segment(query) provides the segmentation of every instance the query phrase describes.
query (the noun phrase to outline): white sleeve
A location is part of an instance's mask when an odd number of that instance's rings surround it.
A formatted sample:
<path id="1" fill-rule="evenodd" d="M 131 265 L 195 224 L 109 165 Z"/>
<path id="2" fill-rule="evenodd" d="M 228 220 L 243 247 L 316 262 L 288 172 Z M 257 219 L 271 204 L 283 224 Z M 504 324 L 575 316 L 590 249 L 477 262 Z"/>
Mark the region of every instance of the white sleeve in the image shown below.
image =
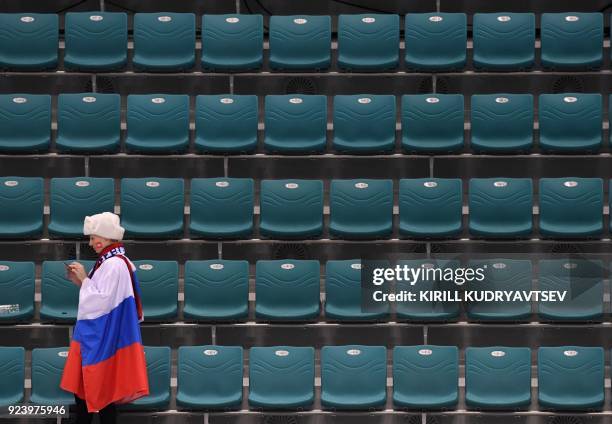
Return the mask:
<path id="1" fill-rule="evenodd" d="M 107 260 L 97 269 L 92 278 L 86 278 L 81 285 L 79 296 L 78 317 L 79 320 L 97 318 L 108 313 L 122 302 L 126 298 L 133 295 L 131 280 L 128 269 L 124 262 L 119 258 L 112 258 Z"/>

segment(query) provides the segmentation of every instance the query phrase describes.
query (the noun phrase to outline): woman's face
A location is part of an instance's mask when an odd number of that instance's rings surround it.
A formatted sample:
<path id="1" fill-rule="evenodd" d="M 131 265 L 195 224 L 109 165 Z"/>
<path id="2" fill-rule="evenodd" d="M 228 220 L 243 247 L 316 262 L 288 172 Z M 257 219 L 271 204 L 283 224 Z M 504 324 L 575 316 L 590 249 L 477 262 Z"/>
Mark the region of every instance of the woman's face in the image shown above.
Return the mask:
<path id="1" fill-rule="evenodd" d="M 113 243 L 112 242 L 112 241 L 108 239 L 93 235 L 90 235 L 89 244 L 89 245 L 95 252 L 99 254 L 104 248 Z"/>

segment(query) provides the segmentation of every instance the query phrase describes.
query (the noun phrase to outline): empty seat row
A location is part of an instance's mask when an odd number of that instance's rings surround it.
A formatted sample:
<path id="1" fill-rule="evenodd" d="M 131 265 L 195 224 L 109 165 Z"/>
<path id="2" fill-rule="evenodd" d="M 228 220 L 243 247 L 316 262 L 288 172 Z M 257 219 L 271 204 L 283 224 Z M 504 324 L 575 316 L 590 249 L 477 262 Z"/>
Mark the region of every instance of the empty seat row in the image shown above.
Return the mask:
<path id="1" fill-rule="evenodd" d="M 383 301 L 366 309 L 362 305 L 368 292 L 362 289 L 361 260 L 332 260 L 327 262 L 323 287 L 321 286 L 320 263 L 315 260 L 287 260 L 261 260 L 256 263 L 254 317 L 259 320 L 312 321 L 318 318 L 323 308 L 326 321 L 390 320 L 391 304 Z M 185 262 L 183 319 L 189 321 L 243 321 L 249 318 L 249 265 L 247 261 L 213 259 Z M 602 260 L 555 259 L 538 261 L 538 287 L 540 291 L 566 293 L 562 301 L 536 300 L 538 317 L 543 321 L 602 321 L 604 314 L 604 281 L 606 274 Z M 135 262 L 141 286 L 145 321 L 173 320 L 178 318 L 179 267 L 176 261 L 141 260 Z M 419 293 L 430 291 L 456 291 L 461 287 L 445 280 L 420 277 L 415 283 L 403 280 L 395 282 L 395 293 L 412 292 L 418 297 L 415 301 L 398 302 L 394 310 L 398 321 L 454 321 L 460 317 L 461 304 L 453 300 L 419 299 Z M 34 315 L 35 265 L 30 262 L 0 261 L 0 288 L 5 311 L 0 316 L 0 322 L 30 321 Z M 45 261 L 42 266 L 40 319 L 44 321 L 68 322 L 76 320 L 79 291 L 66 277 L 63 261 Z M 465 268 L 483 270 L 485 280 L 468 282 L 468 289 L 476 291 L 506 291 L 524 293 L 532 291 L 535 273 L 530 260 L 508 259 L 469 260 Z M 488 300 L 472 300 L 465 305 L 467 318 L 472 321 L 529 321 L 532 315 L 531 300 L 495 301 Z M 412 268 L 434 267 L 453 271 L 461 266 L 457 260 L 424 260 L 399 260 L 397 265 Z M 90 261 L 82 261 L 87 270 L 94 264 Z M 325 293 L 322 309 L 320 292 Z"/>
<path id="2" fill-rule="evenodd" d="M 538 227 L 536 232 L 533 213 L 534 202 L 533 183 L 530 178 L 490 178 L 469 180 L 467 229 L 473 238 L 520 238 L 539 234 L 547 238 L 600 238 L 604 231 L 604 195 L 603 180 L 599 178 L 543 178 L 539 180 L 538 213 Z M 396 226 L 400 236 L 408 238 L 449 238 L 461 236 L 464 230 L 463 217 L 463 192 L 461 179 L 400 179 L 399 184 L 399 221 L 394 225 L 393 181 L 380 179 L 332 180 L 330 184 L 328 229 L 330 236 L 342 239 L 373 239 L 391 237 Z M 189 233 L 191 237 L 212 239 L 251 238 L 254 234 L 255 183 L 251 178 L 192 178 L 189 205 Z M 185 188 L 183 179 L 146 177 L 121 179 L 120 210 L 127 238 L 181 238 L 184 232 Z M 325 207 L 323 180 L 265 180 L 261 181 L 259 232 L 262 237 L 283 239 L 318 238 L 324 235 Z M 114 180 L 107 178 L 72 177 L 51 179 L 49 234 L 54 237 L 82 237 L 82 221 L 86 215 L 115 210 Z M 37 238 L 43 234 L 44 202 L 43 179 L 34 177 L 0 177 L 0 238 Z"/>
<path id="3" fill-rule="evenodd" d="M 612 142 L 603 140 L 603 103 L 601 93 L 540 94 L 538 101 L 539 148 L 546 153 L 571 152 L 597 152 L 602 146 Z M 121 99 L 119 94 L 82 93 L 58 95 L 56 150 L 61 153 L 113 153 L 119 150 L 121 142 Z M 127 96 L 125 147 L 132 153 L 184 153 L 190 148 L 190 100 L 188 95 L 149 94 Z M 327 151 L 328 103 L 325 95 L 269 95 L 265 97 L 263 146 L 266 152 L 279 154 L 320 153 Z M 462 151 L 467 144 L 464 128 L 464 97 L 460 94 L 424 94 L 401 96 L 401 145 L 403 151 L 430 154 Z M 534 146 L 534 100 L 532 94 L 489 94 L 471 96 L 471 149 L 477 153 L 506 153 L 529 152 Z M 332 148 L 335 152 L 352 154 L 393 152 L 396 144 L 396 98 L 392 95 L 362 95 L 334 95 L 332 116 L 333 127 Z M 199 95 L 195 103 L 195 151 L 202 153 L 235 153 L 256 151 L 258 143 L 258 98 L 253 95 Z M 48 151 L 51 143 L 51 99 L 50 95 L 8 94 L 0 96 L 0 152 L 34 153 Z"/>
<path id="4" fill-rule="evenodd" d="M 125 69 L 128 57 L 128 19 L 125 13 L 83 12 L 66 14 L 64 67 L 69 70 L 104 71 Z M 192 69 L 196 61 L 196 17 L 193 13 L 136 13 L 134 17 L 133 38 L 134 47 L 133 66 L 138 71 L 180 71 Z M 535 59 L 536 19 L 534 13 L 484 13 L 473 15 L 473 60 L 475 68 L 486 70 L 513 70 L 533 67 Z M 408 68 L 424 71 L 464 69 L 467 57 L 467 16 L 461 13 L 408 14 L 405 19 L 405 62 Z M 604 25 L 602 13 L 544 13 L 541 17 L 541 62 L 544 67 L 556 69 L 595 68 L 603 64 Z M 351 71 L 384 70 L 397 68 L 400 61 L 400 16 L 392 14 L 339 15 L 337 38 L 339 68 Z M 263 61 L 264 27 L 262 15 L 203 15 L 201 37 L 202 47 L 201 66 L 214 71 L 260 69 Z M 331 62 L 332 33 L 330 16 L 271 16 L 269 28 L 270 67 L 281 70 L 316 70 L 330 68 Z M 0 67 L 16 70 L 37 70 L 57 67 L 59 38 L 58 16 L 53 14 L 22 14 L 0 14 L 0 25 L 3 29 L 0 39 Z"/>
<path id="5" fill-rule="evenodd" d="M 601 347 L 539 347 L 537 361 L 538 401 L 540 410 L 602 410 L 605 396 L 604 373 L 605 366 L 604 351 Z M 321 404 L 325 409 L 362 410 L 385 408 L 387 401 L 387 349 L 383 346 L 346 345 L 342 346 L 324 346 L 321 350 Z M 451 409 L 457 407 L 459 396 L 459 350 L 453 346 L 417 346 L 396 346 L 392 352 L 392 402 L 396 409 Z M 313 407 L 315 400 L 315 350 L 310 347 L 272 346 L 250 348 L 248 358 L 248 403 L 251 409 L 305 409 Z M 177 405 L 183 409 L 240 409 L 243 399 L 244 352 L 241 346 L 183 346 L 178 349 Z M 527 347 L 491 347 L 468 347 L 465 352 L 465 400 L 467 408 L 479 410 L 526 410 L 531 405 L 531 351 Z M 29 400 L 34 404 L 55 405 L 71 405 L 74 397 L 58 387 L 68 348 L 55 348 L 37 348 L 32 351 L 32 393 Z M 145 351 L 151 394 L 128 405 L 132 409 L 168 409 L 170 400 L 171 348 L 146 346 Z M 0 393 L 0 406 L 23 401 L 24 373 L 24 350 L 20 347 L 2 347 L 0 373 L 3 383 Z"/>

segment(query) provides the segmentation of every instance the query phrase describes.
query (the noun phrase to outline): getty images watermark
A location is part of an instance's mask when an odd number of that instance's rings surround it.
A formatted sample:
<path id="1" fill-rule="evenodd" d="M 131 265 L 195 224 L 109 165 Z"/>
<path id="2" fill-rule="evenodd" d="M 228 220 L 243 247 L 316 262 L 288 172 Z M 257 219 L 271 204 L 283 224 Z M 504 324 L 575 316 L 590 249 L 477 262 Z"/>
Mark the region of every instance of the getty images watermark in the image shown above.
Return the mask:
<path id="1" fill-rule="evenodd" d="M 559 289 L 544 290 L 534 290 L 531 281 L 531 273 L 524 276 L 527 283 L 524 287 L 518 288 L 511 284 L 501 288 L 499 284 L 490 284 L 505 271 L 506 265 L 503 261 L 487 263 L 476 266 L 461 267 L 456 263 L 446 263 L 407 261 L 392 265 L 387 261 L 367 261 L 361 262 L 362 300 L 363 311 L 377 311 L 384 303 L 439 302 L 458 302 L 462 303 L 485 302 L 503 303 L 508 302 L 562 302 L 569 299 L 568 290 Z"/>

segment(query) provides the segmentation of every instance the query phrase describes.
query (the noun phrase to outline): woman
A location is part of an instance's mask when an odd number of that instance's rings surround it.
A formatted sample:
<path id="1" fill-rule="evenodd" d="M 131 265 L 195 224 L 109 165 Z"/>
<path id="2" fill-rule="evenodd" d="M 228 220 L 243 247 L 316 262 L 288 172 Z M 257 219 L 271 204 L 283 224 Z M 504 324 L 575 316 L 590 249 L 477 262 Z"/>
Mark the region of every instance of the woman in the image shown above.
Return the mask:
<path id="1" fill-rule="evenodd" d="M 117 215 L 107 212 L 84 218 L 84 235 L 90 235 L 89 245 L 100 256 L 88 276 L 80 263 L 74 262 L 67 266 L 67 275 L 72 282 L 80 287 L 78 315 L 61 383 L 61 389 L 74 393 L 77 407 L 77 423 L 91 423 L 95 412 L 99 413 L 101 423 L 116 423 L 116 404 L 126 403 L 149 394 L 146 366 L 139 325 L 143 318 L 139 288 L 134 265 L 124 256 L 125 250 L 121 242 L 124 232 Z"/>

